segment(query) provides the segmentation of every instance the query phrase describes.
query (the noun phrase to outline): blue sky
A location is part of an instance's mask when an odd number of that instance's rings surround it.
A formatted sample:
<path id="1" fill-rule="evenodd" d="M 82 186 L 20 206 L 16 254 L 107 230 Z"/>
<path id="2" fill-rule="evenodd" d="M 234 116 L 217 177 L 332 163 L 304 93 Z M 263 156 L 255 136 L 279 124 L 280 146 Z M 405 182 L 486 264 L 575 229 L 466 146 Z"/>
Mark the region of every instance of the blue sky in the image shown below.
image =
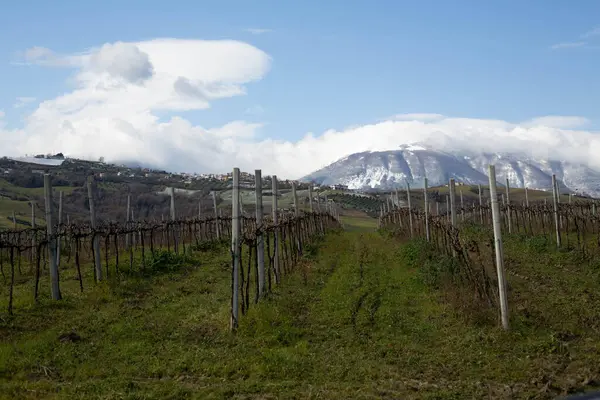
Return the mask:
<path id="1" fill-rule="evenodd" d="M 266 53 L 271 59 L 270 68 L 261 79 L 244 85 L 246 94 L 212 101 L 209 109 L 157 112 L 161 119 L 176 115 L 205 128 L 220 126 L 238 120 L 264 124 L 256 133 L 256 137 L 300 141 L 308 131 L 320 136 L 324 131 L 371 124 L 396 114 L 413 113 L 435 113 L 453 117 L 501 120 L 516 123 L 547 115 L 576 116 L 588 119 L 586 129 L 599 129 L 600 81 L 597 76 L 600 65 L 600 34 L 582 38 L 600 25 L 600 2 L 591 0 L 537 1 L 338 1 L 105 1 L 101 2 L 63 1 L 51 2 L 21 0 L 4 5 L 0 18 L 0 105 L 7 129 L 24 129 L 24 119 L 44 100 L 50 100 L 71 90 L 72 69 L 15 64 L 19 53 L 36 45 L 63 54 L 75 54 L 106 43 L 147 41 L 156 38 L 200 39 L 209 40 L 231 39 L 247 43 Z M 18 97 L 35 97 L 35 101 L 18 108 L 14 107 Z M 259 34 L 248 32 L 249 28 L 270 30 Z M 560 43 L 572 43 L 562 48 L 551 48 Z"/>

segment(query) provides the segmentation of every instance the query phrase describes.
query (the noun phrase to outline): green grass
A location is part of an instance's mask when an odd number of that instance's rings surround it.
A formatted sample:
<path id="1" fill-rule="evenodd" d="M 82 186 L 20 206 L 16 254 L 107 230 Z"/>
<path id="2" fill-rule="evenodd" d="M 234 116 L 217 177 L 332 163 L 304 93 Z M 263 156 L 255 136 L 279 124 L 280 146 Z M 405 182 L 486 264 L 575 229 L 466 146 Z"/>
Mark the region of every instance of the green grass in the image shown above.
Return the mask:
<path id="1" fill-rule="evenodd" d="M 36 306 L 20 302 L 16 317 L 0 316 L 0 398 L 128 399 L 149 398 L 243 399 L 351 399 L 396 398 L 409 399 L 524 398 L 554 398 L 555 394 L 582 386 L 586 381 L 599 379 L 600 337 L 597 329 L 599 266 L 578 264 L 577 254 L 552 252 L 541 243 L 507 238 L 506 252 L 518 255 L 508 264 L 513 331 L 502 332 L 492 311 L 492 321 L 475 321 L 463 310 L 448 304 L 446 291 L 433 289 L 422 280 L 423 250 L 413 244 L 400 244 L 392 238 L 366 231 L 329 234 L 321 245 L 269 297 L 242 317 L 237 335 L 228 333 L 230 284 L 229 255 L 225 248 L 200 253 L 175 270 L 143 276 L 123 276 L 119 282 L 97 284 L 78 295 L 76 282 L 65 271 L 64 300 L 56 304 L 45 298 Z M 59 336 L 75 330 L 82 340 L 60 342 Z M 526 283 L 513 276 L 516 272 L 532 277 Z M 365 219 L 355 220 L 356 225 L 367 224 Z M 31 294 L 23 287 L 17 295 Z"/>
<path id="2" fill-rule="evenodd" d="M 14 211 L 18 219 L 31 221 L 31 208 L 28 200 L 13 200 L 9 198 L 3 197 L 0 200 L 0 229 L 13 229 L 12 216 Z M 4 179 L 0 179 L 0 191 L 19 195 L 21 197 L 39 201 L 40 197 L 43 202 L 44 188 L 25 188 L 13 185 Z M 52 187 L 55 193 L 62 191 L 67 195 L 73 192 L 76 187 L 66 186 Z M 44 216 L 40 214 L 38 209 L 37 217 L 40 224 L 44 224 Z M 17 228 L 23 229 L 29 227 L 17 224 Z"/>
<path id="3" fill-rule="evenodd" d="M 364 230 L 372 230 L 376 229 L 378 225 L 376 219 L 365 216 L 367 215 L 362 216 L 340 215 L 341 222 L 344 224 L 344 228 L 349 231 Z"/>
<path id="4" fill-rule="evenodd" d="M 3 179 L 0 179 L 0 189 L 10 192 L 20 194 L 26 196 L 44 196 L 44 187 L 36 188 L 27 188 L 16 186 Z M 54 186 L 53 189 L 56 192 L 64 191 L 65 195 L 72 193 L 76 188 L 71 186 Z"/>

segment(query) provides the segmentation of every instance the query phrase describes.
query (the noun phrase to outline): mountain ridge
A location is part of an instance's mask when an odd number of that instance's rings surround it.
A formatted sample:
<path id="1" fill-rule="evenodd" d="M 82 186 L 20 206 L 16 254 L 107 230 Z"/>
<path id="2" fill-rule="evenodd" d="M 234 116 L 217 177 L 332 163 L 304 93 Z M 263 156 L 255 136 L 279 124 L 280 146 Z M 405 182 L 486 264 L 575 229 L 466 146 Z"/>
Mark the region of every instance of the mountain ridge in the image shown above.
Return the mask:
<path id="1" fill-rule="evenodd" d="M 528 156 L 525 152 L 499 153 L 446 150 L 419 143 L 401 145 L 398 149 L 383 151 L 368 151 L 351 154 L 323 168 L 303 177 L 300 181 L 312 181 L 316 183 L 330 185 L 337 184 L 346 185 L 351 189 L 382 189 L 386 190 L 406 187 L 406 181 L 414 188 L 423 187 L 423 180 L 426 176 L 430 186 L 445 185 L 451 177 L 464 184 L 488 184 L 488 164 L 495 164 L 498 183 L 504 185 L 508 177 L 510 187 L 551 190 L 552 173 L 556 175 L 561 191 L 593 196 L 600 196 L 600 172 L 583 164 L 550 159 L 541 159 Z"/>

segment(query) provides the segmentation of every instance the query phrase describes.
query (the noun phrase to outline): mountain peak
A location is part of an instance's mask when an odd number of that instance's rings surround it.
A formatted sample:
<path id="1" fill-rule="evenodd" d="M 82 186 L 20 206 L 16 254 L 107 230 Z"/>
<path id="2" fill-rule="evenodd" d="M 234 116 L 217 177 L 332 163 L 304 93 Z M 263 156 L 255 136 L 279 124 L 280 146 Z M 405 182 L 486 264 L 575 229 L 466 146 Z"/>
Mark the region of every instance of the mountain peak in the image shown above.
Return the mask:
<path id="1" fill-rule="evenodd" d="M 301 179 L 329 185 L 338 184 L 346 185 L 352 189 L 394 189 L 406 186 L 407 181 L 414 188 L 422 187 L 426 176 L 430 186 L 445 185 L 450 178 L 467 185 L 488 184 L 488 165 L 495 164 L 499 184 L 504 184 L 508 178 L 511 187 L 550 190 L 553 173 L 555 174 L 560 185 L 565 191 L 585 193 L 594 196 L 600 195 L 600 173 L 584 165 L 555 160 L 529 158 L 520 153 L 495 153 L 456 151 L 449 151 L 419 142 L 401 144 L 396 150 L 355 153 L 341 159 Z"/>

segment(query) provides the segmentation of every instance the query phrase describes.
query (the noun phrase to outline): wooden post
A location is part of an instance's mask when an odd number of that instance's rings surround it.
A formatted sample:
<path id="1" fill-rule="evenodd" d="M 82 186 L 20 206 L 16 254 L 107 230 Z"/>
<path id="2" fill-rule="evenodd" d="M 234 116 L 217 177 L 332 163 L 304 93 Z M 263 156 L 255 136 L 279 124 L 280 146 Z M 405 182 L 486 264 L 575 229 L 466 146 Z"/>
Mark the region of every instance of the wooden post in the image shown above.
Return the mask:
<path id="1" fill-rule="evenodd" d="M 128 194 L 127 198 L 126 219 L 126 229 L 129 231 L 131 228 L 131 194 Z M 126 242 L 126 250 L 128 250 L 131 245 L 131 234 L 127 233 L 125 238 Z"/>
<path id="2" fill-rule="evenodd" d="M 33 230 L 34 230 L 32 238 L 32 260 L 34 260 L 37 253 L 36 240 L 36 234 L 35 230 L 36 226 L 36 222 L 35 203 L 31 201 L 31 225 Z"/>
<path id="3" fill-rule="evenodd" d="M 492 209 L 494 238 L 498 283 L 500 302 L 502 326 L 505 330 L 509 329 L 508 307 L 507 300 L 506 284 L 504 272 L 503 247 L 502 240 L 500 214 L 497 196 L 495 165 L 489 165 L 489 179 L 491 203 Z"/>
<path id="4" fill-rule="evenodd" d="M 231 246 L 233 259 L 232 278 L 231 322 L 230 329 L 235 332 L 238 327 L 238 317 L 239 299 L 238 295 L 239 287 L 239 277 L 241 250 L 240 233 L 240 203 L 239 199 L 240 195 L 239 190 L 239 180 L 240 172 L 239 168 L 233 168 L 232 211 L 232 242 Z"/>
<path id="5" fill-rule="evenodd" d="M 483 210 L 483 206 L 482 191 L 481 184 L 479 184 L 478 187 L 479 206 L 480 222 L 483 226 L 484 221 Z"/>
<path id="6" fill-rule="evenodd" d="M 450 205 L 451 225 L 456 227 L 457 223 L 456 217 L 455 202 L 455 179 L 451 178 L 449 182 L 449 189 Z"/>
<path id="7" fill-rule="evenodd" d="M 559 200 L 558 185 L 556 181 L 556 175 L 554 174 L 552 175 L 553 197 L 553 204 L 554 218 L 556 233 L 556 239 L 557 247 L 561 248 L 561 241 L 559 217 L 559 213 L 558 206 Z"/>
<path id="8" fill-rule="evenodd" d="M 52 193 L 51 178 L 49 174 L 44 174 L 45 213 L 47 229 L 48 251 L 49 266 L 51 281 L 51 295 L 53 300 L 61 300 L 62 296 L 61 296 L 59 280 L 59 274 L 58 267 L 56 263 L 56 245 L 55 228 L 52 222 Z"/>
<path id="9" fill-rule="evenodd" d="M 309 183 L 309 187 L 308 191 L 309 195 L 309 206 L 311 214 L 314 210 L 313 209 L 313 190 L 312 183 Z"/>
<path id="10" fill-rule="evenodd" d="M 262 173 L 260 169 L 256 169 L 255 172 L 255 191 L 256 213 L 256 220 L 257 230 L 259 233 L 257 236 L 257 252 L 258 274 L 258 286 L 259 296 L 263 296 L 266 283 L 264 257 L 264 238 L 262 234 L 263 214 L 262 184 Z"/>
<path id="11" fill-rule="evenodd" d="M 278 225 L 278 187 L 277 176 L 273 174 L 272 179 L 272 211 L 273 225 L 276 226 Z M 280 282 L 279 254 L 279 232 L 276 227 L 274 230 L 274 266 L 276 283 L 279 284 Z"/>
<path id="12" fill-rule="evenodd" d="M 407 189 L 407 201 L 409 217 L 409 227 L 411 239 L 413 236 L 413 221 L 412 214 L 411 199 L 410 186 L 408 181 L 406 181 Z"/>
<path id="13" fill-rule="evenodd" d="M 321 191 L 317 190 L 316 203 L 317 212 L 321 213 L 320 200 L 320 192 Z"/>
<path id="14" fill-rule="evenodd" d="M 461 189 L 459 193 L 460 194 L 461 212 L 461 219 L 463 223 L 465 220 L 465 215 L 464 204 L 463 193 Z"/>
<path id="15" fill-rule="evenodd" d="M 429 243 L 430 239 L 430 235 L 429 218 L 429 212 L 428 191 L 428 182 L 427 178 L 424 178 L 424 203 L 425 219 L 425 223 L 426 239 Z"/>
<path id="16" fill-rule="evenodd" d="M 217 239 L 220 240 L 220 226 L 218 218 L 219 218 L 217 207 L 216 193 L 213 189 L 212 194 L 213 205 L 214 211 L 214 215 L 216 227 L 216 231 Z M 239 194 L 239 187 L 238 189 L 238 196 Z"/>
<path id="17" fill-rule="evenodd" d="M 62 223 L 63 203 L 63 191 L 59 192 L 59 202 L 58 221 L 58 225 L 59 229 Z M 57 268 L 61 267 L 60 266 L 60 261 L 61 243 L 61 239 L 62 238 L 58 237 L 56 243 L 57 248 L 56 253 L 56 260 Z"/>
<path id="18" fill-rule="evenodd" d="M 451 221 L 451 218 L 450 203 L 449 195 L 446 195 L 446 218 L 448 223 L 452 222 Z"/>
<path id="19" fill-rule="evenodd" d="M 298 198 L 295 184 L 296 183 L 292 182 L 292 193 L 294 204 L 294 211 L 296 218 L 299 214 L 299 209 Z"/>
<path id="20" fill-rule="evenodd" d="M 525 203 L 526 207 L 529 207 L 529 200 L 528 193 L 528 189 L 529 188 L 525 187 Z"/>
<path id="21" fill-rule="evenodd" d="M 506 188 L 505 186 L 506 192 L 506 201 L 507 211 L 508 229 L 508 233 L 511 234 L 512 232 L 511 206 L 510 197 L 510 187 L 509 180 L 510 179 L 506 178 Z"/>
<path id="22" fill-rule="evenodd" d="M 170 187 L 170 215 L 171 221 L 175 221 L 176 219 L 175 204 L 175 194 L 174 187 Z M 174 249 L 176 254 L 178 254 L 179 245 L 179 227 L 174 225 L 173 224 L 174 242 Z"/>
<path id="23" fill-rule="evenodd" d="M 102 275 L 103 273 L 102 269 L 100 247 L 99 236 L 95 234 L 93 238 L 93 247 L 95 267 L 96 278 L 99 282 L 103 279 Z M 91 225 L 93 230 L 97 229 L 97 224 L 96 217 L 93 194 L 93 181 L 94 177 L 90 175 L 87 180 L 88 198 L 89 204 Z"/>

